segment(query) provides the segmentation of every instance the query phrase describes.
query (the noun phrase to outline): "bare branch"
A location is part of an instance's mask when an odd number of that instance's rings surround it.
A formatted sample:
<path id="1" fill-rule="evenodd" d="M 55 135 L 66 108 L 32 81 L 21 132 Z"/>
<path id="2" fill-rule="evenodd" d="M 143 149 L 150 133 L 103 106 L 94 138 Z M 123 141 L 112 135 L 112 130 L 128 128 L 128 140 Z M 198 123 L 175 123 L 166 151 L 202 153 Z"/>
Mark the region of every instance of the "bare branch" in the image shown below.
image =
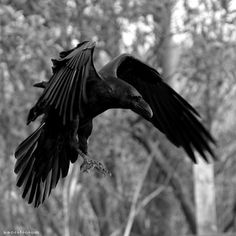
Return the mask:
<path id="1" fill-rule="evenodd" d="M 152 162 L 154 156 L 150 155 L 143 172 L 140 177 L 140 179 L 137 186 L 134 194 L 133 197 L 127 222 L 124 233 L 124 236 L 128 236 L 130 235 L 133 224 L 136 214 L 136 208 L 139 196 L 145 179 Z"/>
<path id="2" fill-rule="evenodd" d="M 144 198 L 139 205 L 136 210 L 136 215 L 144 208 L 155 198 L 159 195 L 165 190 L 166 186 L 162 186 L 160 187 L 159 187 Z"/>
<path id="3" fill-rule="evenodd" d="M 170 184 L 172 187 L 174 191 L 174 193 L 176 197 L 179 201 L 187 222 L 188 222 L 190 230 L 195 234 L 197 230 L 196 225 L 195 213 L 194 212 L 193 204 L 187 196 L 187 195 L 181 183 L 181 179 L 173 168 L 168 162 L 168 159 L 173 159 L 172 157 L 168 158 L 164 157 L 162 153 L 158 147 L 158 143 L 153 141 L 149 139 L 145 139 L 142 137 L 146 137 L 146 135 L 138 136 L 134 134 L 133 135 L 133 136 L 146 150 L 150 155 L 155 157 L 154 160 L 155 162 L 160 168 L 167 176 L 171 176 L 170 180 Z M 169 153 L 165 152 L 165 156 L 168 155 L 172 155 Z"/>

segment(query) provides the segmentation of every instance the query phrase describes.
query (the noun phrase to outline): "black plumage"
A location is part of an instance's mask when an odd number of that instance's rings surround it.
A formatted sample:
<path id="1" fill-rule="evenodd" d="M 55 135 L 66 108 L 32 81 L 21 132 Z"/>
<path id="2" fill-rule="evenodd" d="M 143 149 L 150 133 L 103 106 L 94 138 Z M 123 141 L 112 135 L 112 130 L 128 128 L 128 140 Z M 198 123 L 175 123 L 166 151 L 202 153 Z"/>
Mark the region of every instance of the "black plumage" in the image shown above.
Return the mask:
<path id="1" fill-rule="evenodd" d="M 94 117 L 111 108 L 123 108 L 130 109 L 142 116 L 149 121 L 158 129 L 165 134 L 170 141 L 178 147 L 183 147 L 190 158 L 196 163 L 195 150 L 207 161 L 208 153 L 214 158 L 214 154 L 210 146 L 216 142 L 200 122 L 198 113 L 194 108 L 162 80 L 161 76 L 156 70 L 128 54 L 123 54 L 117 57 L 107 64 L 97 73 L 93 63 L 93 54 L 95 43 L 86 41 L 79 44 L 74 48 L 68 51 L 61 52 L 59 58 L 53 60 L 53 74 L 48 82 L 42 82 L 34 85 L 44 89 L 38 100 L 29 112 L 27 124 L 35 120 L 38 116 L 43 115 L 42 122 L 38 129 L 18 146 L 15 153 L 16 160 L 15 169 L 17 176 L 17 186 L 22 188 L 22 197 L 27 199 L 28 203 L 33 203 L 36 208 L 50 195 L 52 189 L 55 188 L 60 178 L 66 177 L 70 163 L 74 163 L 79 155 L 85 160 L 80 169 L 86 171 L 92 167 L 106 172 L 103 166 L 98 162 L 87 159 L 87 141 L 92 131 L 92 121 Z"/>

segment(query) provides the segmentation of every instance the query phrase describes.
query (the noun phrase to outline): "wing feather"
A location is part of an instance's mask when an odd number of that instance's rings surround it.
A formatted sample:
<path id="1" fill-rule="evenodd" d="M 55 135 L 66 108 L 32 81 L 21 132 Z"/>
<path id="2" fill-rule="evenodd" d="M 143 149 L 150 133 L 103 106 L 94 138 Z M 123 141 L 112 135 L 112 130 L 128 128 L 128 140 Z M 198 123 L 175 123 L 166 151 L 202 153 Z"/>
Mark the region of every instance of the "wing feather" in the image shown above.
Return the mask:
<path id="1" fill-rule="evenodd" d="M 163 81 L 160 75 L 156 70 L 137 59 L 127 54 L 123 54 L 115 59 L 105 66 L 100 72 L 101 74 L 105 73 L 114 75 L 119 79 L 121 79 L 133 86 L 141 94 L 143 98 L 150 106 L 153 112 L 153 117 L 149 119 L 152 124 L 167 136 L 170 141 L 177 146 L 182 146 L 191 159 L 196 163 L 196 159 L 194 151 L 195 149 L 207 162 L 208 158 L 206 153 L 209 153 L 214 158 L 216 158 L 212 150 L 211 145 L 216 143 L 211 135 L 199 121 L 199 113 L 182 97 Z"/>
<path id="2" fill-rule="evenodd" d="M 78 90 L 73 89 L 72 93 L 71 94 L 70 112 L 70 118 L 72 121 L 73 115 L 73 111 L 75 108 L 74 109 L 75 100 L 79 99 L 78 98 L 76 95 Z M 77 87 L 78 86 L 78 82 L 77 78 L 74 82 L 74 87 Z M 76 76 L 81 76 L 81 73 L 82 69 L 78 70 L 77 73 L 78 75 Z"/>
<path id="3" fill-rule="evenodd" d="M 56 109 L 60 118 L 61 118 L 64 125 L 68 122 L 72 121 L 78 115 L 83 117 L 83 112 L 84 106 L 87 102 L 86 87 L 86 83 L 90 75 L 90 70 L 92 66 L 94 71 L 95 69 L 93 63 L 91 63 L 93 59 L 93 52 L 95 47 L 95 43 L 86 41 L 86 42 L 81 43 L 75 48 L 66 52 L 61 52 L 59 59 L 52 59 L 53 65 L 53 71 L 54 73 L 43 93 L 40 97 L 34 108 L 39 108 L 35 111 L 39 111 L 35 116 L 30 116 L 29 122 L 33 120 L 44 111 L 46 111 L 49 107 Z M 97 73 L 95 78 L 101 79 Z"/>

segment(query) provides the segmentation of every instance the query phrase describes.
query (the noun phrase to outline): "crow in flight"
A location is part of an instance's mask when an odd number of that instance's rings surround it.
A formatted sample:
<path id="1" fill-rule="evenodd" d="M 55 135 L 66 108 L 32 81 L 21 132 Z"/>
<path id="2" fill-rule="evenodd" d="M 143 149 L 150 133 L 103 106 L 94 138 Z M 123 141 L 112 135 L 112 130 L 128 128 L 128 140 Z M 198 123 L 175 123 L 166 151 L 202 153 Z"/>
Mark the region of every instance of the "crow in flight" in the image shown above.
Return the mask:
<path id="1" fill-rule="evenodd" d="M 81 168 L 84 172 L 91 168 L 96 168 L 106 174 L 106 170 L 101 163 L 87 158 L 88 139 L 92 131 L 92 119 L 108 109 L 117 108 L 130 109 L 143 117 L 164 133 L 171 142 L 178 147 L 182 147 L 191 159 L 196 162 L 194 149 L 207 161 L 207 153 L 215 157 L 211 147 L 215 142 L 210 134 L 198 120 L 199 115 L 194 108 L 162 80 L 161 76 L 156 70 L 128 54 L 123 54 L 117 57 L 104 66 L 98 73 L 95 68 L 93 61 L 93 53 L 95 46 L 94 42 L 85 41 L 68 51 L 61 52 L 58 59 L 53 59 L 53 74 L 49 81 L 35 84 L 36 87 L 40 87 L 44 89 L 38 100 L 28 114 L 27 124 L 35 120 L 38 116 L 43 115 L 41 125 L 27 138 L 18 146 L 15 152 L 16 162 L 14 171 L 17 175 L 17 186 L 22 188 L 22 197 L 37 208 L 50 194 L 52 189 L 56 187 L 59 179 L 67 176 L 70 163 L 74 163 L 79 155 L 84 159 Z"/>

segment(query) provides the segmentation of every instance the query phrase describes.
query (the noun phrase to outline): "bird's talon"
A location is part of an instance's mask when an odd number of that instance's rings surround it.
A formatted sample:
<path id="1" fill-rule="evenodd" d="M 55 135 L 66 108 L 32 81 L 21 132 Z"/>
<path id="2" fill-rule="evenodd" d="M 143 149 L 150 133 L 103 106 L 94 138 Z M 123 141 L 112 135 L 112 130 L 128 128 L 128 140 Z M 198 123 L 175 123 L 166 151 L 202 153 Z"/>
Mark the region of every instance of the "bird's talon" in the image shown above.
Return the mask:
<path id="1" fill-rule="evenodd" d="M 102 163 L 98 162 L 98 167 L 97 165 L 95 166 L 94 167 L 94 168 L 105 176 L 107 175 L 111 176 L 111 172 L 106 168 L 104 166 Z"/>
<path id="2" fill-rule="evenodd" d="M 103 164 L 101 162 L 93 160 L 84 159 L 84 160 L 81 166 L 80 167 L 81 171 L 84 172 L 89 173 L 87 172 L 91 169 L 95 169 L 99 172 L 103 174 L 104 176 L 109 175 L 111 176 L 111 172 L 105 168 Z"/>

